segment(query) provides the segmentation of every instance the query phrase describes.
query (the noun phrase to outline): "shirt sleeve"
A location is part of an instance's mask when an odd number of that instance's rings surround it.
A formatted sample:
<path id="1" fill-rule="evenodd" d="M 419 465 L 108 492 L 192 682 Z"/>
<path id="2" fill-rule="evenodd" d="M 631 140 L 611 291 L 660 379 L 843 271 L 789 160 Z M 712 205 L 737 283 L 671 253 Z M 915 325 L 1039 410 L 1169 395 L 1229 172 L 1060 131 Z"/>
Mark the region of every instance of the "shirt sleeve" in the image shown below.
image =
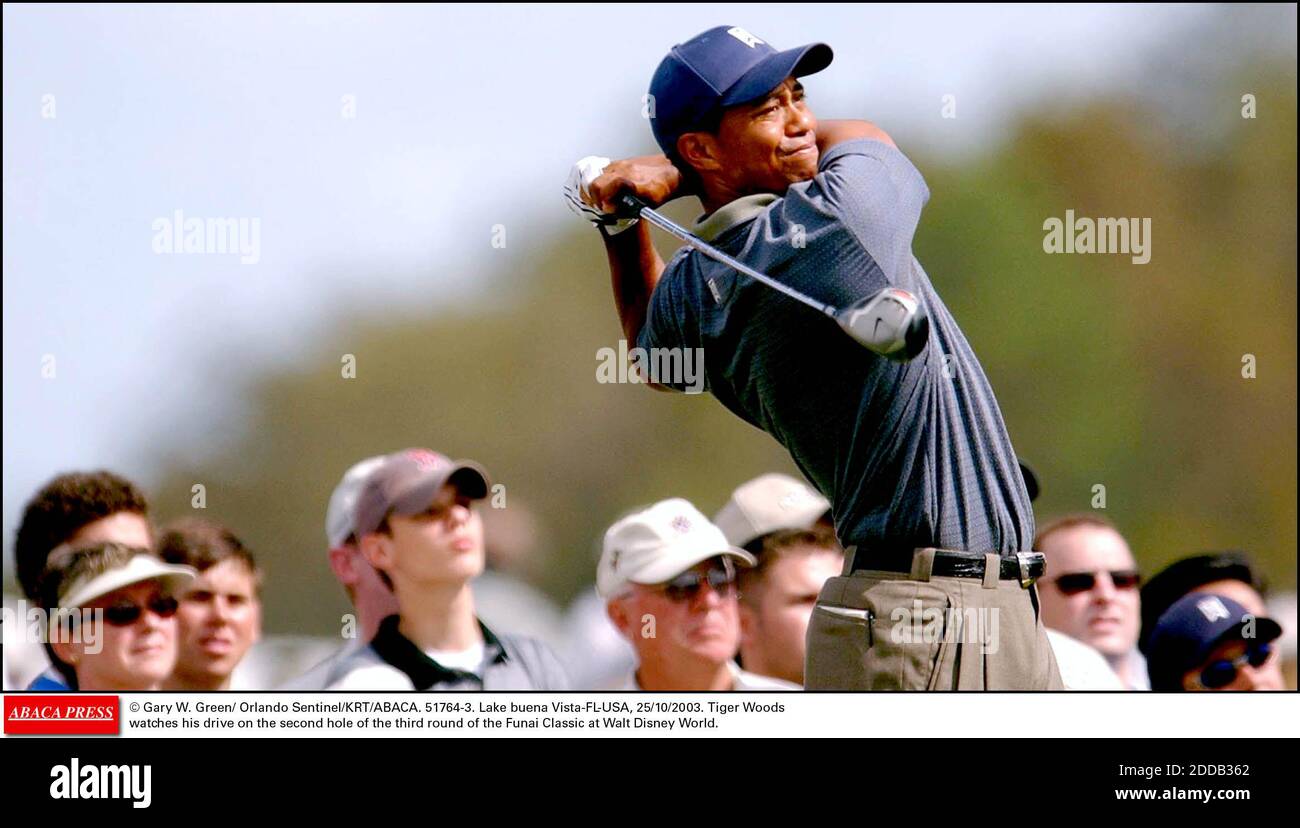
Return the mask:
<path id="1" fill-rule="evenodd" d="M 677 256 L 666 267 L 650 299 L 646 319 L 634 345 L 642 351 L 645 372 L 655 368 L 653 379 L 659 385 L 679 391 L 701 391 L 699 382 L 704 381 L 704 391 L 708 384 L 704 380 L 702 360 L 697 360 L 698 338 L 695 322 L 695 309 L 690 306 L 691 298 L 681 287 L 682 269 L 685 265 L 684 256 Z M 690 366 L 694 371 L 679 370 Z M 689 366 L 683 361 L 690 358 Z"/>
<path id="2" fill-rule="evenodd" d="M 806 192 L 808 197 L 820 199 L 823 209 L 836 217 L 880 266 L 889 284 L 898 284 L 910 270 L 912 255 L 912 241 L 923 208 L 930 194 L 923 176 L 906 156 L 896 148 L 877 140 L 860 139 L 841 143 L 832 148 L 820 159 L 819 172 Z"/>
<path id="3" fill-rule="evenodd" d="M 684 345 L 680 324 L 681 308 L 673 285 L 677 262 L 673 261 L 666 267 L 648 302 L 646 319 L 637 338 L 637 342 L 631 344 L 644 349 L 659 348 L 676 348 Z"/>

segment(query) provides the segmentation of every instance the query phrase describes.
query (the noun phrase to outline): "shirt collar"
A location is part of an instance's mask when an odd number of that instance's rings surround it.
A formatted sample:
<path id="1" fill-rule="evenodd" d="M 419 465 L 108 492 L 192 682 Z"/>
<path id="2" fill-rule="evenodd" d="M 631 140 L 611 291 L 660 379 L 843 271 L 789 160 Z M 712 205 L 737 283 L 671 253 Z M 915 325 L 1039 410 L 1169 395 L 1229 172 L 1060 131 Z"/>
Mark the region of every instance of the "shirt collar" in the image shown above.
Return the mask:
<path id="1" fill-rule="evenodd" d="M 780 197 L 770 193 L 758 193 L 738 198 L 719 208 L 712 213 L 703 215 L 697 220 L 692 229 L 694 234 L 705 241 L 713 241 L 726 231 L 756 217 Z"/>
<path id="2" fill-rule="evenodd" d="M 405 673 L 417 690 L 426 690 L 437 684 L 463 680 L 474 676 L 463 671 L 445 667 L 431 658 L 399 631 L 400 615 L 391 615 L 384 619 L 371 644 L 375 651 L 384 661 Z M 509 660 L 506 651 L 500 640 L 480 620 L 476 619 L 484 639 L 486 662 L 492 664 L 503 663 Z"/>

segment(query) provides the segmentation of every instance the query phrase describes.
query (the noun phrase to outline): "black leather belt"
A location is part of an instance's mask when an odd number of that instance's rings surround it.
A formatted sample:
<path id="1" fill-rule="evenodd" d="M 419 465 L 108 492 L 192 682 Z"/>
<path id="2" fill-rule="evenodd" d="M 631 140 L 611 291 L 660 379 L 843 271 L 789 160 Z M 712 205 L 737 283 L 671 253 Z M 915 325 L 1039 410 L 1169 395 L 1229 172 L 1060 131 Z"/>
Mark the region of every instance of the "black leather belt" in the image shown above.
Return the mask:
<path id="1" fill-rule="evenodd" d="M 912 571 L 915 549 L 886 549 L 857 547 L 855 551 L 851 571 L 869 570 L 908 573 Z M 985 557 L 981 554 L 936 549 L 930 577 L 954 577 L 983 579 L 985 575 Z M 1023 587 L 1027 587 L 1046 573 L 1045 559 L 1041 552 L 1026 552 L 1010 557 L 1000 557 L 1000 580 L 1018 580 Z"/>

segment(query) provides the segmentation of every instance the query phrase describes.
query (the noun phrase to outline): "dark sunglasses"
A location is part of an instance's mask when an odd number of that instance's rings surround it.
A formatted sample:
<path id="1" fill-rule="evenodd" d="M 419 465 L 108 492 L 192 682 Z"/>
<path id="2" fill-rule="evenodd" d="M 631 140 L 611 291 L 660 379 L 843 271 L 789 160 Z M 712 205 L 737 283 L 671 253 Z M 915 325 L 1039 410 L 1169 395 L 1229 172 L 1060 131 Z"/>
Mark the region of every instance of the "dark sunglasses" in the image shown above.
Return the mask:
<path id="1" fill-rule="evenodd" d="M 1248 663 L 1253 669 L 1262 666 L 1269 658 L 1273 651 L 1272 643 L 1260 643 L 1249 648 L 1243 655 L 1231 660 L 1225 659 L 1212 662 L 1202 669 L 1198 677 L 1200 686 L 1209 690 L 1220 689 L 1229 685 L 1236 680 L 1240 667 Z"/>
<path id="2" fill-rule="evenodd" d="M 667 582 L 663 587 L 664 594 L 673 602 L 684 602 L 693 601 L 699 594 L 706 582 L 713 590 L 721 595 L 729 595 L 735 586 L 736 578 L 734 570 L 728 562 L 721 568 L 713 568 L 704 573 L 694 570 L 683 573 Z"/>
<path id="3" fill-rule="evenodd" d="M 131 603 L 125 603 L 117 604 L 104 608 L 104 618 L 107 623 L 113 626 L 120 627 L 130 626 L 139 620 L 145 608 L 161 618 L 170 618 L 177 612 L 179 603 L 175 597 L 169 596 L 162 596 L 149 601 L 145 607 Z"/>
<path id="4" fill-rule="evenodd" d="M 1071 573 L 1057 577 L 1054 582 L 1059 590 L 1066 595 L 1073 595 L 1092 590 L 1096 584 L 1098 573 L 1086 573 Z M 1126 590 L 1138 587 L 1140 583 L 1140 574 L 1135 570 L 1108 571 L 1110 578 L 1116 589 Z"/>

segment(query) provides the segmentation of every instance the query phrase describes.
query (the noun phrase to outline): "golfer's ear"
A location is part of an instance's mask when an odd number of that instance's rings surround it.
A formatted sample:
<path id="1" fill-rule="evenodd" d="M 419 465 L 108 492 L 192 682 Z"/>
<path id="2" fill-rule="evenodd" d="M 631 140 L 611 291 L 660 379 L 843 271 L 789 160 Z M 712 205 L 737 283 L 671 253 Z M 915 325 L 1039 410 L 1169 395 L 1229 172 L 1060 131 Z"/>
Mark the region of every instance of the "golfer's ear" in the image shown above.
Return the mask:
<path id="1" fill-rule="evenodd" d="M 698 171 L 716 171 L 722 167 L 717 154 L 717 145 L 715 136 L 705 132 L 691 132 L 680 136 L 677 141 L 677 150 L 679 155 L 685 162 Z"/>

